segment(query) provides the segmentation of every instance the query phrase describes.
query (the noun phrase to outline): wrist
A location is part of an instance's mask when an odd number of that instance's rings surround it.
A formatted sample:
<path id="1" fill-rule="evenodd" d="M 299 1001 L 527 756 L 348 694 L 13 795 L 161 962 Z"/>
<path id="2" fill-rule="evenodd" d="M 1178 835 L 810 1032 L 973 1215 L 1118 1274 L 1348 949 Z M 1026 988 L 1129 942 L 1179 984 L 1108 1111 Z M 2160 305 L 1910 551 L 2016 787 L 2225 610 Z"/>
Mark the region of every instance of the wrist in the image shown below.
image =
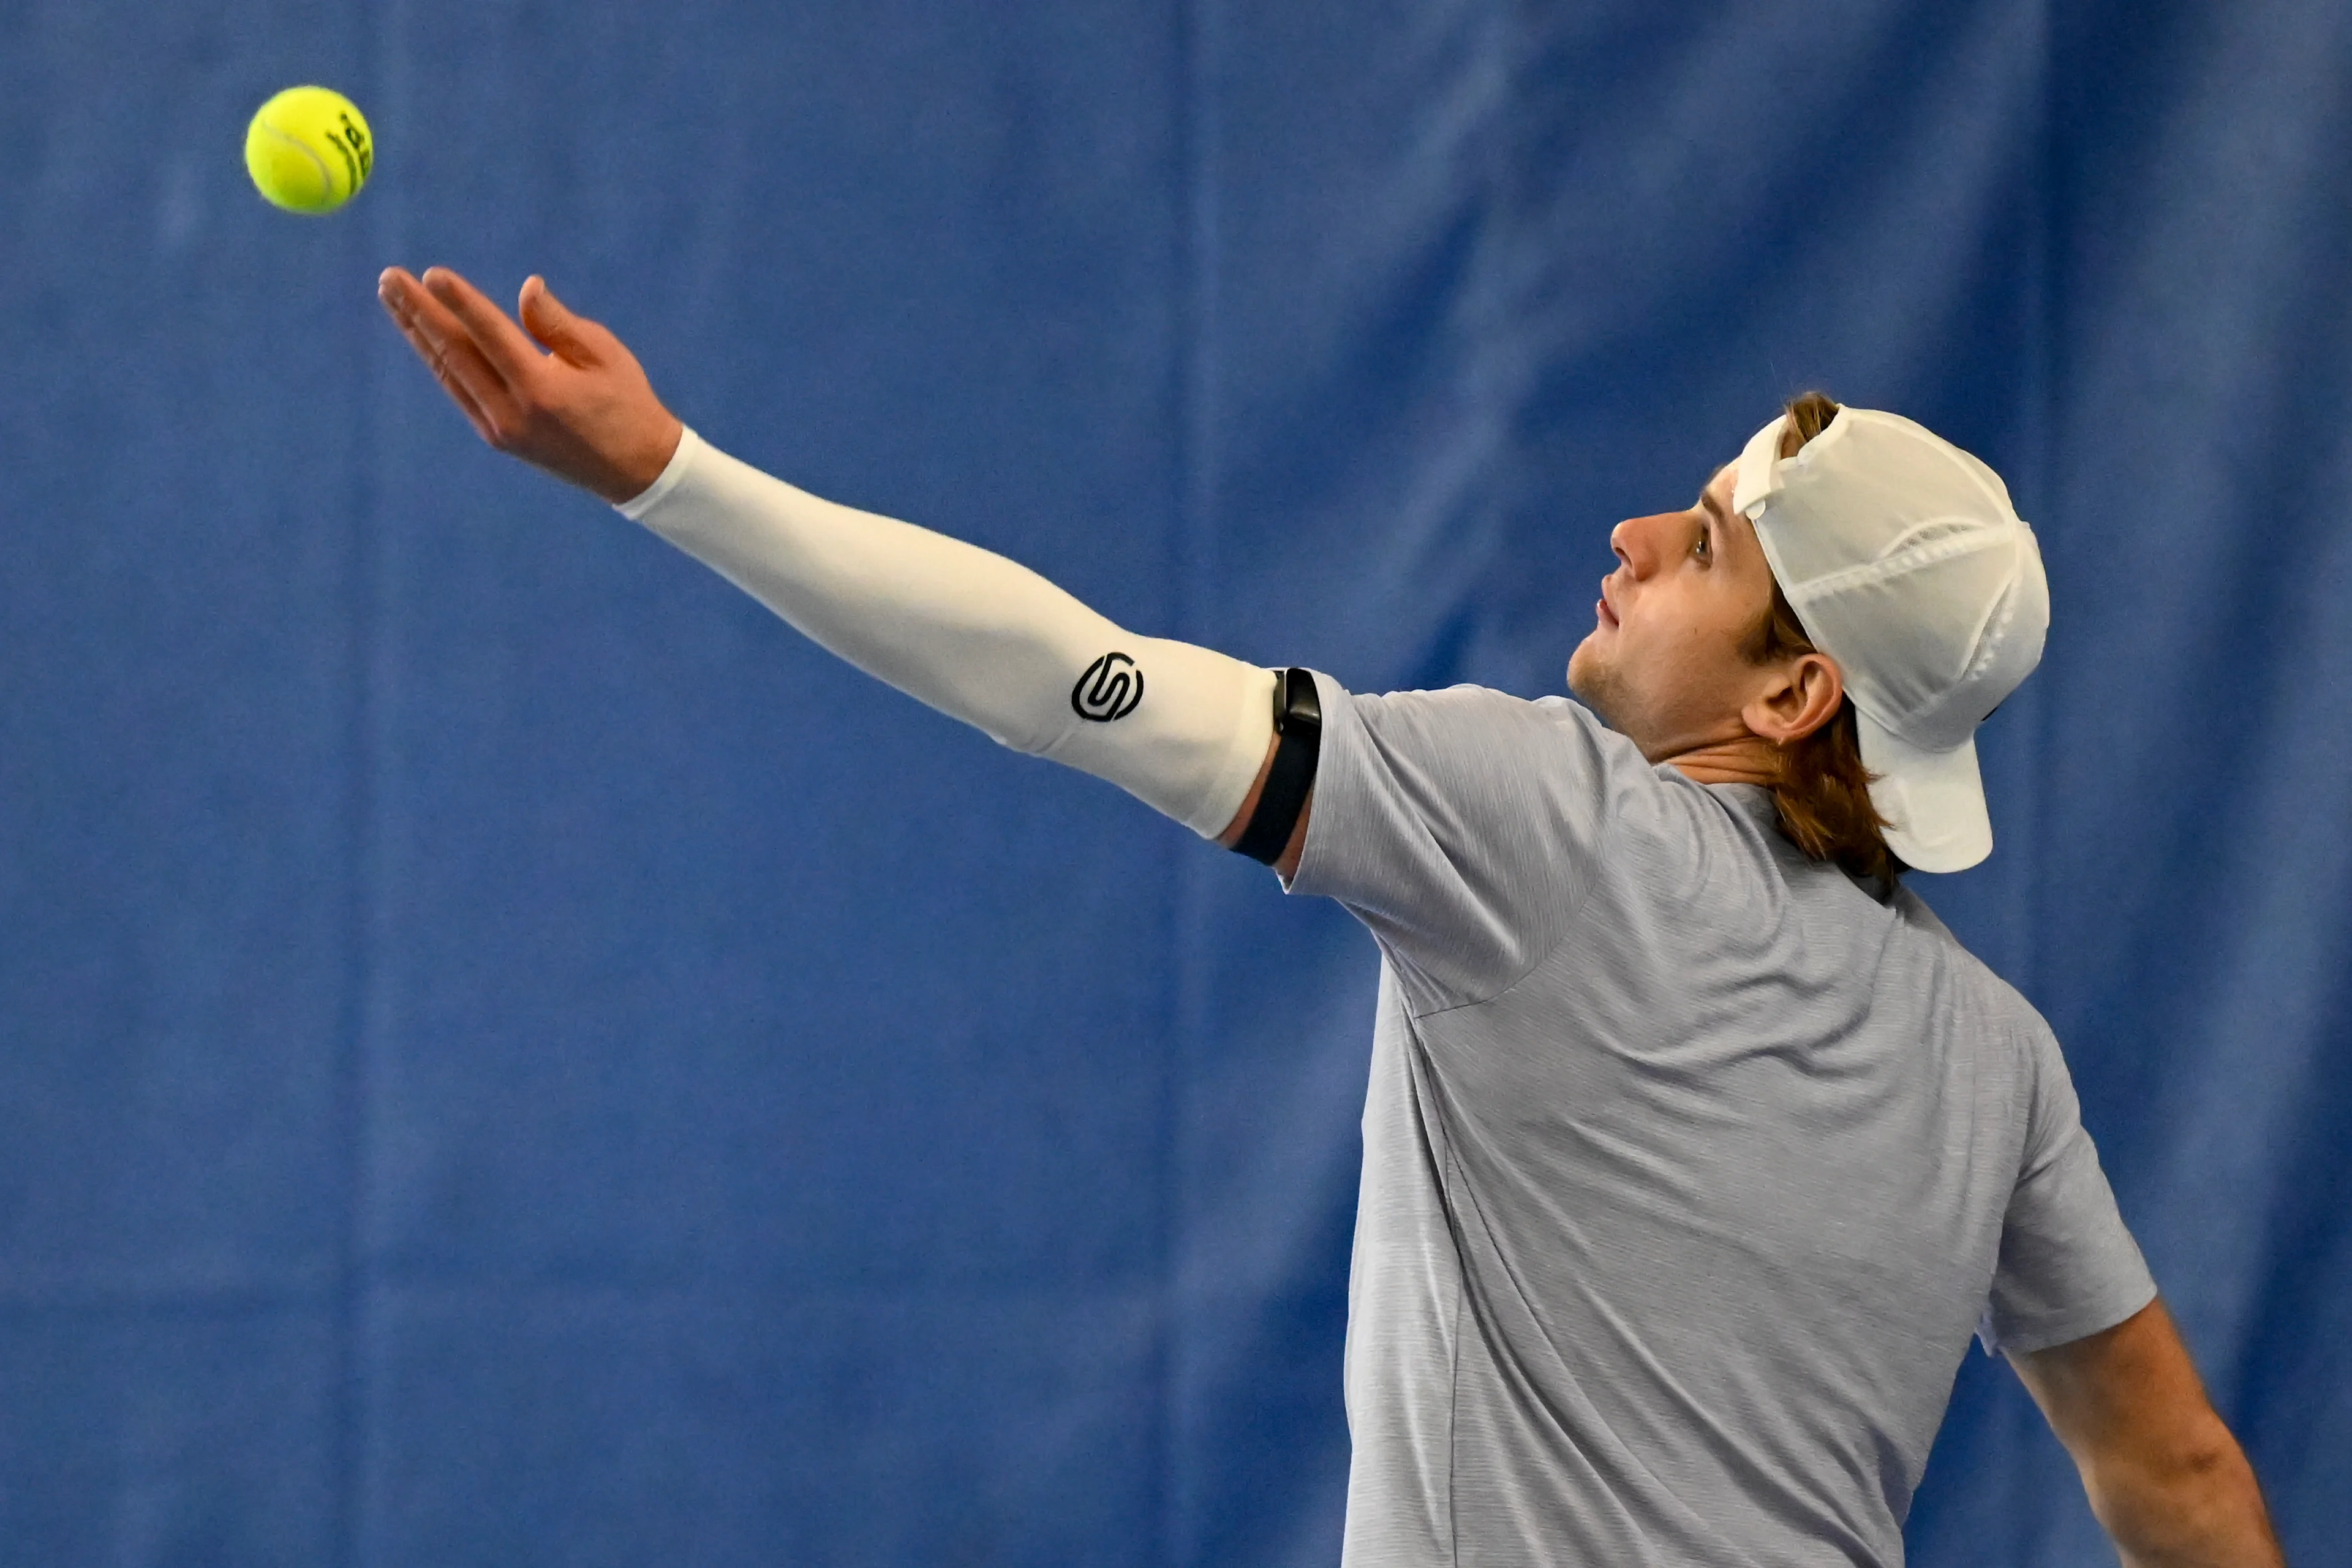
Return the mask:
<path id="1" fill-rule="evenodd" d="M 641 522 L 649 511 L 679 486 L 701 442 L 692 430 L 672 418 L 664 459 L 645 482 L 637 485 L 624 498 L 605 497 L 624 516 Z"/>
<path id="2" fill-rule="evenodd" d="M 615 461 L 611 482 L 602 489 L 603 499 L 615 505 L 625 505 L 642 496 L 656 483 L 671 465 L 681 445 L 685 426 L 677 417 L 662 408 L 659 421 Z"/>

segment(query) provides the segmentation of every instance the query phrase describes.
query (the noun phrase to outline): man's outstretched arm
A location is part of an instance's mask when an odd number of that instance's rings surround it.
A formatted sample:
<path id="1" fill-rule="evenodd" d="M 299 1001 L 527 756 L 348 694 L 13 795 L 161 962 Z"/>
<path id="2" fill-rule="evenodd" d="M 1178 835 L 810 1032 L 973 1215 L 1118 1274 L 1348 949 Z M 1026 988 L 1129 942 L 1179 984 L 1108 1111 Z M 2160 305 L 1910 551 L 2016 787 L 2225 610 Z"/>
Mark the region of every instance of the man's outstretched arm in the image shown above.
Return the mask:
<path id="1" fill-rule="evenodd" d="M 2077 1466 L 2095 1514 L 2115 1542 L 2126 1568 L 2278 1568 L 2284 1561 L 2252 1470 L 2240 1447 L 2212 1407 L 2172 1319 L 2159 1299 L 2120 1324 L 2077 1341 L 2009 1358 Z"/>
<path id="2" fill-rule="evenodd" d="M 1004 744 L 1103 776 L 1201 833 L 1233 844 L 1250 817 L 1274 753 L 1274 674 L 1188 644 L 1126 633 L 1028 569 L 965 542 L 813 497 L 708 447 L 660 403 L 636 360 L 611 331 L 566 310 L 535 276 L 522 288 L 516 322 L 456 273 L 433 268 L 420 279 L 395 268 L 383 274 L 378 290 L 388 313 L 486 443 L 594 492 L 745 589 L 820 645 L 929 705 L 981 728 Z"/>

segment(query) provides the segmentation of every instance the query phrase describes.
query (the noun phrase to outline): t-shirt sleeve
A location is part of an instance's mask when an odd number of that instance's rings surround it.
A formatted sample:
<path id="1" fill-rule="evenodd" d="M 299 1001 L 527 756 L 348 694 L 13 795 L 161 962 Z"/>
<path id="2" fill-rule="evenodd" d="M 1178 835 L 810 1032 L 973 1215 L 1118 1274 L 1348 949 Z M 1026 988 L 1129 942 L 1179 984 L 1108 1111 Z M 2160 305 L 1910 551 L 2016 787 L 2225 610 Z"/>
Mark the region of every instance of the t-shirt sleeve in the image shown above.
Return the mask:
<path id="1" fill-rule="evenodd" d="M 1309 825 L 1293 891 L 1334 898 L 1366 923 L 1392 963 L 1416 1012 L 1486 1000 L 1517 982 L 1556 946 L 1584 890 L 1610 814 L 1605 787 L 1612 746 L 1625 746 L 1577 705 L 1558 698 L 1531 702 L 1477 687 L 1373 696 L 1354 695 L 1318 674 L 1323 731 Z"/>
<path id="2" fill-rule="evenodd" d="M 1988 1351 L 2030 1352 L 2068 1342 L 2117 1324 L 2145 1307 L 2158 1293 L 2150 1271 L 2123 1219 L 2089 1135 L 2081 1123 L 2078 1100 L 2056 1041 L 2045 1028 L 2037 1028 L 2030 1055 L 2030 1104 L 2024 1157 L 2006 1213 L 1995 1274 L 1979 1335 Z"/>

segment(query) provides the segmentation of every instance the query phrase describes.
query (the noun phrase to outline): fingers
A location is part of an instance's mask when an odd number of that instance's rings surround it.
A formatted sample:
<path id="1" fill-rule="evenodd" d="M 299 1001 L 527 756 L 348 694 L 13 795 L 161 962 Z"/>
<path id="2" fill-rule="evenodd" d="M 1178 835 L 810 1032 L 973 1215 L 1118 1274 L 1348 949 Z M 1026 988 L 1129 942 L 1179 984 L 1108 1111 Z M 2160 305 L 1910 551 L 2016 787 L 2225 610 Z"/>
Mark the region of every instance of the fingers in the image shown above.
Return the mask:
<path id="1" fill-rule="evenodd" d="M 399 321 L 400 330 L 446 394 L 486 441 L 496 441 L 496 428 L 472 394 L 455 374 L 450 372 L 424 335 L 405 321 Z"/>
<path id="2" fill-rule="evenodd" d="M 446 268 L 429 268 L 420 279 L 427 297 L 442 305 L 463 329 L 482 358 L 509 385 L 519 389 L 541 362 L 541 354 L 519 327 L 498 307 L 465 279 Z"/>
<path id="3" fill-rule="evenodd" d="M 534 275 L 525 280 L 518 299 L 518 318 L 533 339 L 568 363 L 589 369 L 602 363 L 595 324 L 575 314 L 556 299 L 541 276 Z"/>
<path id="4" fill-rule="evenodd" d="M 541 277 L 535 275 L 525 281 L 519 300 L 518 315 L 531 336 L 567 365 L 584 370 L 635 369 L 635 358 L 611 331 L 599 322 L 576 312 L 558 299 Z"/>
<path id="5" fill-rule="evenodd" d="M 525 279 L 520 289 L 515 315 L 523 329 L 541 347 L 552 351 L 556 346 L 553 339 L 561 334 L 562 315 L 541 275 L 533 274 Z"/>
<path id="6" fill-rule="evenodd" d="M 379 299 L 412 347 L 486 441 L 497 447 L 516 423 L 517 404 L 508 382 L 491 366 L 463 325 L 414 277 L 397 268 L 385 270 L 379 281 Z"/>

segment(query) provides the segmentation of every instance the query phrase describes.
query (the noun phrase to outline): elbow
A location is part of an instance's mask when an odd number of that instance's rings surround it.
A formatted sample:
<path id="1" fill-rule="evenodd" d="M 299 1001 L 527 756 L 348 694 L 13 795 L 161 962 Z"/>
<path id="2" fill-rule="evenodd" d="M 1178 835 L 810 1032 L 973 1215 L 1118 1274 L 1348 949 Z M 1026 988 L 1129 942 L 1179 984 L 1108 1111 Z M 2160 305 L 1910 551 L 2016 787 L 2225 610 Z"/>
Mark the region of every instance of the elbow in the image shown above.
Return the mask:
<path id="1" fill-rule="evenodd" d="M 2275 1541 L 2253 1472 L 2234 1440 L 2223 1430 L 2154 1455 L 2136 1457 L 2132 1462 L 2101 1467 L 2084 1478 L 2092 1510 L 2116 1542 L 2126 1564 L 2228 1563 L 2268 1565 L 2278 1562 Z"/>

